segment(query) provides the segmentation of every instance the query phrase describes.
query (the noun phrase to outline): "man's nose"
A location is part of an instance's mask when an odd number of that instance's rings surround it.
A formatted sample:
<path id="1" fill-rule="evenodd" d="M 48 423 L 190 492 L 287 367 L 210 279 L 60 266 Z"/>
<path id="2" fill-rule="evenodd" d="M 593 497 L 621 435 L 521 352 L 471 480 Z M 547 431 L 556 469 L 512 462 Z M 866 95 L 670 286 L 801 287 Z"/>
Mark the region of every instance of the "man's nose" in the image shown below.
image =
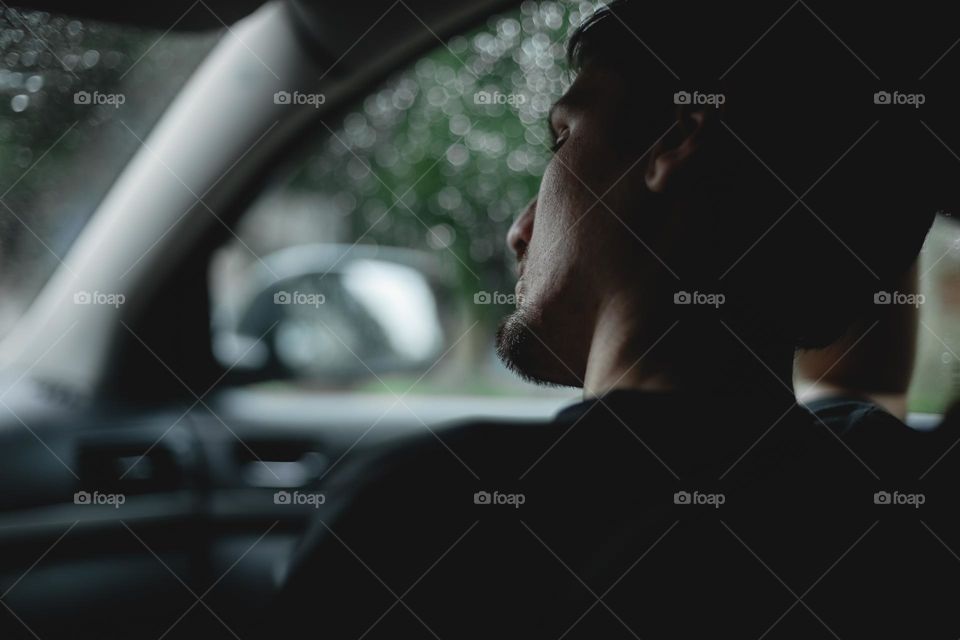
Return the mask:
<path id="1" fill-rule="evenodd" d="M 529 244 L 533 229 L 537 200 L 533 199 L 524 210 L 516 219 L 511 226 L 507 235 L 507 244 L 519 260 Z"/>

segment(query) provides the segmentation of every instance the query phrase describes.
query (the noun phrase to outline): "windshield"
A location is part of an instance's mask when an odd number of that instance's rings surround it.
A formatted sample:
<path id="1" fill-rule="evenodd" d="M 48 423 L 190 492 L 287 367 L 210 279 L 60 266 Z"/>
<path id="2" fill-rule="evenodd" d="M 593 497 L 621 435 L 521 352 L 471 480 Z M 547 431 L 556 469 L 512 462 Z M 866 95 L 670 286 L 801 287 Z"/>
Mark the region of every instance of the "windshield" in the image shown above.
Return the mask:
<path id="1" fill-rule="evenodd" d="M 3 241 L 0 245 L 0 293 L 5 303 L 0 309 L 0 337 L 4 336 L 33 300 L 45 282 L 61 264 L 69 248 L 117 176 L 183 83 L 219 37 L 219 32 L 182 33 L 145 30 L 69 18 L 38 11 L 21 11 L 4 7 L 0 15 L 0 225 Z"/>

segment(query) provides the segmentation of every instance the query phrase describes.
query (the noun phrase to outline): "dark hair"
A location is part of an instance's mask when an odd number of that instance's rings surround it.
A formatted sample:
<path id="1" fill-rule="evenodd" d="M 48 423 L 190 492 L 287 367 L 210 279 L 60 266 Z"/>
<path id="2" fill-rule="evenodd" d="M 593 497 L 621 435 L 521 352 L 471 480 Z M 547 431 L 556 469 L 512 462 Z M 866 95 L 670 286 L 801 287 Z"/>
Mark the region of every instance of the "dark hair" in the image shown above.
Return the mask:
<path id="1" fill-rule="evenodd" d="M 778 16 L 765 13 L 735 13 L 721 2 L 658 3 L 617 0 L 589 17 L 568 39 L 568 64 L 576 73 L 596 63 L 623 76 L 635 90 L 636 110 L 649 123 L 636 123 L 638 149 L 645 149 L 679 113 L 676 91 L 722 92 L 726 100 L 713 125 L 712 144 L 721 150 L 724 172 L 722 189 L 706 182 L 695 184 L 707 213 L 702 228 L 688 230 L 698 259 L 683 267 L 682 278 L 724 293 L 732 303 L 723 312 L 744 331 L 801 348 L 826 346 L 872 309 L 876 293 L 886 290 L 915 261 L 936 212 L 953 204 L 947 198 L 955 161 L 914 109 L 878 104 L 873 94 L 883 88 L 863 61 L 802 6 L 776 26 L 776 35 L 761 37 Z"/>

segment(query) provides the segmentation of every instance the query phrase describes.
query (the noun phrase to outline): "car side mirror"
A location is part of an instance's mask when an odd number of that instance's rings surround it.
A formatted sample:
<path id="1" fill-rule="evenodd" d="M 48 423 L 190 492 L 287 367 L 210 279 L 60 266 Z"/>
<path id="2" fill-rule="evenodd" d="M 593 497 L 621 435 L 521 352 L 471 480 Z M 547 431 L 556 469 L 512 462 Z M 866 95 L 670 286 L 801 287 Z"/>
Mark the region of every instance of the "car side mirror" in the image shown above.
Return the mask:
<path id="1" fill-rule="evenodd" d="M 439 356 L 445 342 L 441 306 L 444 290 L 442 271 L 430 254 L 402 249 L 354 245 L 312 244 L 292 247 L 270 254 L 247 269 L 239 281 L 216 293 L 212 321 L 214 352 L 220 363 L 257 380 L 293 379 L 333 386 L 344 386 L 383 374 L 427 369 Z"/>

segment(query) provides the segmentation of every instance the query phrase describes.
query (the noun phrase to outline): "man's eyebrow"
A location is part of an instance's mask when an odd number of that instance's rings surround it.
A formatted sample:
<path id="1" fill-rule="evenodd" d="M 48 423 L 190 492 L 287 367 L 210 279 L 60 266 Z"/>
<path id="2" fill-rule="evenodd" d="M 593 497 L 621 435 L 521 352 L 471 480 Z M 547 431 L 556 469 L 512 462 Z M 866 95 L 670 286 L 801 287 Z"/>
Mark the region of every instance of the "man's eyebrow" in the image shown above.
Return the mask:
<path id="1" fill-rule="evenodd" d="M 556 111 L 560 106 L 561 103 L 559 99 L 553 103 L 549 109 L 546 119 L 546 123 L 549 130 L 552 136 L 556 139 L 556 132 L 554 127 L 553 122 L 554 115 Z"/>
<path id="2" fill-rule="evenodd" d="M 556 130 L 553 123 L 557 112 L 561 110 L 566 111 L 571 108 L 571 102 L 569 93 L 563 96 L 553 103 L 549 109 L 546 117 L 548 129 L 553 137 L 556 138 Z"/>
<path id="3" fill-rule="evenodd" d="M 571 89 L 552 104 L 547 113 L 547 124 L 552 134 L 555 133 L 553 125 L 553 121 L 557 111 L 562 110 L 567 112 L 585 107 L 589 104 L 589 101 L 582 91 L 578 91 Z"/>

